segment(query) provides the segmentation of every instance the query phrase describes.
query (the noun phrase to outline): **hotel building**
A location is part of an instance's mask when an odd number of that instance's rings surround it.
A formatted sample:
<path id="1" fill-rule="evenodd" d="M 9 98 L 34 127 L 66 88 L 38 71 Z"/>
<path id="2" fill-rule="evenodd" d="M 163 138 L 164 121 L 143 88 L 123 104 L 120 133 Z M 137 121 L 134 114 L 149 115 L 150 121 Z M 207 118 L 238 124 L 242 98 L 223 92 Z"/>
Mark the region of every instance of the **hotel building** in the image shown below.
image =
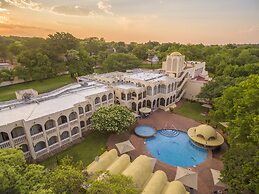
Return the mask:
<path id="1" fill-rule="evenodd" d="M 153 110 L 160 108 L 165 110 L 169 110 L 169 108 L 183 97 L 191 99 L 195 99 L 198 92 L 208 78 L 208 74 L 205 70 L 205 63 L 197 62 L 185 62 L 184 56 L 177 52 L 174 52 L 168 56 L 161 69 L 157 70 L 145 70 L 137 69 L 124 72 L 116 72 L 101 74 L 95 74 L 84 76 L 78 78 L 78 83 L 71 84 L 51 92 L 39 95 L 35 95 L 30 97 L 24 95 L 16 100 L 0 103 L 0 148 L 21 147 L 24 153 L 27 158 L 38 159 L 45 156 L 45 157 L 76 142 L 85 133 L 91 128 L 91 123 L 90 118 L 94 111 L 103 106 L 108 106 L 114 103 L 124 105 L 138 114 L 138 110 L 142 107 L 149 107 Z M 195 87 L 192 87 L 192 81 L 195 81 Z M 199 78 L 202 82 L 197 81 Z"/>

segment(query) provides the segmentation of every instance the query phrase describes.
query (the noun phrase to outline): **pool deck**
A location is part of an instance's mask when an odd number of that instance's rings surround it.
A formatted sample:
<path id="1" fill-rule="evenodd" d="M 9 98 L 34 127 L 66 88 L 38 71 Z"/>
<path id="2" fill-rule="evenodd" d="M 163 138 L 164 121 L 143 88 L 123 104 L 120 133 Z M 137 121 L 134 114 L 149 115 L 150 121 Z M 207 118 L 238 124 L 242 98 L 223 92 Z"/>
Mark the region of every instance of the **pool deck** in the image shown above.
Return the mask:
<path id="1" fill-rule="evenodd" d="M 158 111 L 152 113 L 148 118 L 139 119 L 137 125 L 141 125 L 145 124 L 153 127 L 157 130 L 167 127 L 168 128 L 173 128 L 172 125 L 176 127 L 177 129 L 185 132 L 191 127 L 197 126 L 201 124 L 201 123 L 185 117 L 175 114 L 161 110 L 156 110 Z M 216 190 L 222 190 L 222 187 L 214 186 L 213 179 L 211 174 L 210 169 L 211 168 L 218 170 L 223 170 L 223 162 L 216 158 L 212 156 L 212 152 L 210 150 L 207 160 L 200 164 L 195 167 L 191 167 L 191 170 L 198 172 L 198 191 L 195 193 L 202 194 L 207 194 L 211 193 Z M 107 144 L 108 149 L 116 148 L 115 144 L 129 139 L 136 149 L 128 153 L 132 160 L 133 160 L 142 154 L 152 157 L 145 146 L 144 143 L 145 138 L 138 137 L 134 133 L 132 129 L 131 132 L 126 133 L 119 135 L 114 135 L 116 134 L 111 135 L 108 139 Z M 154 171 L 159 170 L 163 170 L 167 175 L 169 181 L 174 180 L 176 173 L 177 167 L 158 161 L 157 162 Z"/>

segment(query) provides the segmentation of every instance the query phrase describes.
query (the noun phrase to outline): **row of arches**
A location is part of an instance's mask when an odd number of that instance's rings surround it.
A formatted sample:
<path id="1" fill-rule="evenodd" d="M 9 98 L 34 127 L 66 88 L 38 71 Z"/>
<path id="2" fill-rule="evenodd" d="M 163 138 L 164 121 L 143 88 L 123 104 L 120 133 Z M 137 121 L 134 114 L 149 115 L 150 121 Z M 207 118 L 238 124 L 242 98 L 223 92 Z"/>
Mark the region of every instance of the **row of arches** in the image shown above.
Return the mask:
<path id="1" fill-rule="evenodd" d="M 54 144 L 58 143 L 59 139 L 58 141 L 58 136 L 55 135 L 55 136 L 50 137 L 47 142 L 47 145 L 45 141 L 41 141 L 34 145 L 34 151 L 37 152 L 41 150 L 46 148 L 48 143 L 48 146 L 54 145 Z M 63 131 L 60 135 L 60 139 L 61 141 L 66 139 L 70 137 L 69 131 Z M 71 136 L 72 136 L 79 133 L 79 129 L 78 127 L 74 127 L 71 131 Z"/>
<path id="2" fill-rule="evenodd" d="M 144 100 L 143 102 L 139 102 L 137 105 L 135 102 L 132 102 L 132 110 L 136 111 L 143 107 L 156 108 L 158 108 L 160 106 L 168 106 L 168 105 L 173 103 L 174 101 L 175 103 L 176 97 L 175 95 L 170 97 L 166 98 L 168 99 L 163 98 L 159 98 L 155 100 L 154 99 L 152 103 L 151 100 Z"/>
<path id="3" fill-rule="evenodd" d="M 148 96 L 152 96 L 157 94 L 160 93 L 164 94 L 168 93 L 173 92 L 175 85 L 174 83 L 170 84 L 166 86 L 165 84 L 160 84 L 153 87 L 149 86 L 147 88 L 147 94 Z"/>
<path id="4" fill-rule="evenodd" d="M 107 95 L 103 95 L 102 98 L 98 97 L 95 98 L 95 104 L 98 104 L 102 101 L 103 102 L 107 101 Z M 113 98 L 113 94 L 111 93 L 109 93 L 108 98 L 108 100 L 111 100 Z"/>

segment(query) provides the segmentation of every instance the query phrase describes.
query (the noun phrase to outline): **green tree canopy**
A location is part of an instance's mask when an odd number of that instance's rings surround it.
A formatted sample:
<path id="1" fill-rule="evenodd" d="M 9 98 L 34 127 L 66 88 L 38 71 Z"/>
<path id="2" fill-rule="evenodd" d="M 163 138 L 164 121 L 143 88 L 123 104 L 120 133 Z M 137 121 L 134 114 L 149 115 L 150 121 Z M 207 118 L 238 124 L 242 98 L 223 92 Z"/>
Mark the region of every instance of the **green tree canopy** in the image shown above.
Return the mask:
<path id="1" fill-rule="evenodd" d="M 241 82 L 235 86 L 232 86 L 226 89 L 221 97 L 214 99 L 215 110 L 211 114 L 216 120 L 229 122 L 229 127 L 226 129 L 229 135 L 229 141 L 230 146 L 225 155 L 224 160 L 223 181 L 227 183 L 232 193 L 239 193 L 246 191 L 257 193 L 259 192 L 259 164 L 258 166 L 259 158 L 259 111 L 258 106 L 259 102 L 258 98 L 259 94 L 259 75 L 251 75 L 246 80 Z"/>
<path id="2" fill-rule="evenodd" d="M 91 119 L 92 123 L 92 126 L 95 130 L 102 131 L 112 132 L 121 133 L 130 129 L 128 128 L 134 124 L 135 124 L 136 120 L 134 116 L 126 107 L 118 105 L 113 105 L 106 107 L 102 107 L 96 111 L 93 115 Z"/>
<path id="3" fill-rule="evenodd" d="M 103 67 L 107 72 L 118 71 L 126 71 L 126 70 L 135 68 L 139 67 L 140 63 L 140 62 L 137 58 L 137 57 L 131 54 L 117 53 L 112 53 L 114 54 L 110 54 L 104 61 Z"/>
<path id="4" fill-rule="evenodd" d="M 140 191 L 136 186 L 133 181 L 132 178 L 122 175 L 111 175 L 110 173 L 106 172 L 104 173 L 99 173 L 90 179 L 88 181 L 89 188 L 88 188 L 86 193 L 89 194 L 138 194 L 141 192 Z M 102 178 L 97 179 L 99 178 L 96 177 L 101 176 Z"/>

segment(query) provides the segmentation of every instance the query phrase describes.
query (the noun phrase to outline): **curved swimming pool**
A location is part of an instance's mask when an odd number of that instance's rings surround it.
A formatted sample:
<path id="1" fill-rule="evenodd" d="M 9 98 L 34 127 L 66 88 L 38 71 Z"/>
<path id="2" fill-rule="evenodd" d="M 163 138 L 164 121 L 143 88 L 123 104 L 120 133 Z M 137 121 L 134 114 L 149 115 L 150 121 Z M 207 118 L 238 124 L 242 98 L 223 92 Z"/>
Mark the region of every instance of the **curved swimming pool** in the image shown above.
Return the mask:
<path id="1" fill-rule="evenodd" d="M 186 167 L 190 167 L 201 163 L 206 160 L 208 155 L 208 151 L 193 144 L 186 133 L 176 130 L 158 130 L 155 136 L 146 139 L 145 144 L 148 150 L 152 156 L 165 163 L 176 166 Z"/>
<path id="2" fill-rule="evenodd" d="M 138 136 L 145 137 L 150 137 L 155 135 L 156 134 L 156 130 L 152 127 L 148 125 L 140 125 L 135 128 L 135 132 Z"/>

